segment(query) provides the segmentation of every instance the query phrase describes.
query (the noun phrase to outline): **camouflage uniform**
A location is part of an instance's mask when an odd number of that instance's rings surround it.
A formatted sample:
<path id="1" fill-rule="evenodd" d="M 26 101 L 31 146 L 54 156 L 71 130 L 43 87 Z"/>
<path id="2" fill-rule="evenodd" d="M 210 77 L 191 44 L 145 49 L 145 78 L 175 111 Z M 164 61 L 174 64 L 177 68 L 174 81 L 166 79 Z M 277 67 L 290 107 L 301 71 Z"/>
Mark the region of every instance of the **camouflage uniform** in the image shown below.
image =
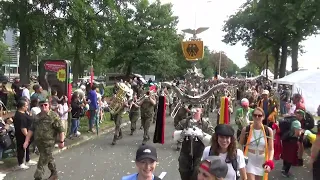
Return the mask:
<path id="1" fill-rule="evenodd" d="M 129 118 L 131 123 L 131 134 L 129 135 L 133 135 L 133 134 L 136 129 L 136 122 L 137 122 L 139 118 L 139 114 L 140 108 L 135 106 L 135 105 L 132 104 L 129 114 Z"/>
<path id="2" fill-rule="evenodd" d="M 146 98 L 141 105 L 140 111 L 141 113 L 141 124 L 144 130 L 143 140 L 143 144 L 144 144 L 149 140 L 150 140 L 149 134 L 149 130 L 151 122 L 153 121 L 154 115 L 154 106 L 151 102 L 149 98 Z"/>
<path id="3" fill-rule="evenodd" d="M 36 116 L 31 126 L 31 131 L 34 132 L 34 137 L 35 143 L 38 148 L 40 154 L 39 159 L 34 177 L 37 180 L 41 180 L 43 175 L 45 171 L 44 166 L 48 165 L 48 167 L 51 172 L 51 176 L 57 176 L 57 171 L 55 161 L 54 163 L 53 153 L 55 141 L 58 134 L 64 132 L 64 130 L 61 121 L 55 112 L 51 111 L 50 110 L 48 114 L 43 114 L 41 113 L 37 115 Z"/>
<path id="4" fill-rule="evenodd" d="M 179 163 L 179 169 L 180 175 L 182 180 L 196 180 L 197 178 L 197 172 L 199 164 L 201 161 L 201 159 L 205 145 L 199 140 L 197 141 L 193 140 L 193 153 L 191 156 L 191 141 L 190 139 L 186 140 L 186 138 L 182 143 L 182 147 L 180 153 L 180 155 L 178 159 Z M 191 125 L 197 127 L 201 129 L 206 133 L 211 135 L 214 133 L 214 129 L 210 122 L 206 120 L 201 120 L 197 122 L 191 122 Z M 180 121 L 178 125 L 176 127 L 177 130 L 182 130 L 189 126 L 187 125 L 188 121 L 185 119 L 181 121 Z"/>
<path id="5" fill-rule="evenodd" d="M 122 134 L 121 127 L 120 127 L 122 123 L 122 117 L 123 113 L 125 110 L 124 104 L 122 104 L 117 111 L 117 112 L 114 113 L 114 119 L 115 129 L 114 136 L 113 140 L 112 145 L 115 145 L 117 140 L 122 138 Z"/>

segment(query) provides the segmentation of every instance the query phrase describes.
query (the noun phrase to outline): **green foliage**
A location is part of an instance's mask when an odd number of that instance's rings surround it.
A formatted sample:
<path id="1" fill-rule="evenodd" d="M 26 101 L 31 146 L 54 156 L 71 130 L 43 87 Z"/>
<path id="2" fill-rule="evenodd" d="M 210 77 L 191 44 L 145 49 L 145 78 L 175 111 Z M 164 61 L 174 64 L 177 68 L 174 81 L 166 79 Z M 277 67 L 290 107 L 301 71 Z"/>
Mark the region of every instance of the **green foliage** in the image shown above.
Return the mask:
<path id="1" fill-rule="evenodd" d="M 8 47 L 4 42 L 2 39 L 0 42 L 0 66 L 2 66 L 2 64 L 6 63 L 4 62 L 8 60 Z"/>
<path id="2" fill-rule="evenodd" d="M 259 1 L 250 1 L 242 6 L 240 10 L 230 17 L 226 22 L 223 29 L 226 33 L 224 37 L 224 42 L 233 45 L 239 42 L 248 47 L 255 50 L 256 52 L 263 53 L 267 52 L 271 49 L 273 49 L 272 53 L 277 52 L 273 50 L 282 48 L 280 71 L 280 74 L 284 74 L 287 57 L 287 48 L 291 46 L 292 50 L 293 67 L 297 66 L 297 54 L 299 51 L 299 43 L 307 37 L 318 32 L 320 17 L 319 11 L 320 9 L 320 0 L 297 0 L 293 1 L 289 0 L 261 0 Z M 276 58 L 276 54 L 271 54 Z M 296 71 L 295 67 L 292 69 Z"/>
<path id="3" fill-rule="evenodd" d="M 0 1 L 0 23 L 3 29 L 10 28 L 20 32 L 18 43 L 20 51 L 20 73 L 27 75 L 20 78 L 22 82 L 28 82 L 30 65 L 36 65 L 36 60 L 53 59 L 66 59 L 72 61 L 73 75 L 74 82 L 80 76 L 85 75 L 91 63 L 94 67 L 95 75 L 103 75 L 109 72 L 113 72 L 129 74 L 134 73 L 156 75 L 157 79 L 170 79 L 183 76 L 187 68 L 191 67 L 189 62 L 185 61 L 181 47 L 181 42 L 185 38 L 177 33 L 177 27 L 178 19 L 173 15 L 172 4 L 161 4 L 159 0 L 155 1 L 151 3 L 147 0 L 126 0 L 116 1 L 110 0 L 96 1 L 79 0 L 67 1 L 45 1 L 35 0 L 33 1 Z M 205 58 L 199 63 L 206 77 L 211 77 L 217 69 L 217 57 L 206 48 Z M 222 65 L 221 70 L 229 74 L 239 68 L 228 58 L 224 55 L 222 61 Z M 2 47 L 0 43 L 0 63 L 1 61 Z"/>

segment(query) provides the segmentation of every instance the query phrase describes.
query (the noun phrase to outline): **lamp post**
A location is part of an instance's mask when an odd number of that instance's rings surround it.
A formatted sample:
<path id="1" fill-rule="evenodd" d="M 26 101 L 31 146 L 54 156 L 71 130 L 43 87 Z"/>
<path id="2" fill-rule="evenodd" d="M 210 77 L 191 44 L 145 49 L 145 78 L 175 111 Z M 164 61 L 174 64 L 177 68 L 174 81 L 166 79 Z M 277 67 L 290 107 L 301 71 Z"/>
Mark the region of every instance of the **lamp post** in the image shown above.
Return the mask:
<path id="1" fill-rule="evenodd" d="M 8 77 L 10 82 L 11 77 L 10 79 L 11 73 L 11 47 L 8 47 L 8 55 L 9 61 L 8 65 L 9 69 L 9 76 Z"/>

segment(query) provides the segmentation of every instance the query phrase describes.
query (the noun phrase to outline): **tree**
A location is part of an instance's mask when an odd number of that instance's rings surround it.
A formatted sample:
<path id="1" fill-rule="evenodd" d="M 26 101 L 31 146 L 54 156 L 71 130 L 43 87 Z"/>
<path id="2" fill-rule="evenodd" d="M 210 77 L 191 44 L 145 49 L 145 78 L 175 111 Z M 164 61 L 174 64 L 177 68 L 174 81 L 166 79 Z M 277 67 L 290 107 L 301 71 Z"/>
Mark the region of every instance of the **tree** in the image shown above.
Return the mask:
<path id="1" fill-rule="evenodd" d="M 8 60 L 8 46 L 5 44 L 3 40 L 1 40 L 0 43 L 0 65 L 1 67 L 3 63 Z"/>
<path id="2" fill-rule="evenodd" d="M 285 75 L 286 64 L 288 52 L 288 46 L 293 46 L 292 47 L 292 53 L 293 59 L 296 59 L 299 45 L 299 42 L 305 37 L 315 33 L 318 29 L 319 15 L 319 1 L 307 0 L 306 1 L 300 0 L 295 1 L 281 0 L 261 0 L 257 3 L 256 1 L 247 3 L 234 15 L 229 18 L 224 27 L 224 31 L 228 33 L 224 36 L 224 42 L 234 44 L 241 41 L 250 48 L 263 52 L 259 49 L 270 49 L 275 60 L 274 66 L 276 71 L 277 70 L 279 54 L 279 50 L 281 47 L 280 78 Z M 257 42 L 267 42 L 267 43 L 261 46 L 261 43 L 257 48 Z M 294 66 L 296 66 L 298 62 L 293 62 Z M 297 66 L 292 69 L 297 71 Z"/>
<path id="3" fill-rule="evenodd" d="M 161 73 L 157 67 L 158 65 L 165 66 L 174 65 L 174 61 L 172 56 L 175 52 L 173 50 L 180 39 L 176 33 L 177 17 L 173 17 L 172 5 L 170 4 L 161 5 L 159 0 L 151 4 L 146 0 L 135 1 L 131 6 L 124 7 L 119 14 L 121 14 L 121 20 L 117 21 L 110 33 L 114 37 L 115 47 L 115 55 L 109 64 L 112 67 L 117 67 L 121 66 L 125 73 L 129 76 L 134 71 L 143 74 L 147 74 L 156 72 L 160 75 L 165 75 L 165 73 Z"/>
<path id="4" fill-rule="evenodd" d="M 1 21 L 2 29 L 6 29 L 10 28 L 19 31 L 19 41 L 18 41 L 20 53 L 19 60 L 19 73 L 25 75 L 21 77 L 21 83 L 29 83 L 30 73 L 30 58 L 32 54 L 44 40 L 47 32 L 51 32 L 52 27 L 50 23 L 51 19 L 55 19 L 55 13 L 58 7 L 65 2 L 61 1 L 53 3 L 50 1 L 45 1 L 36 0 L 32 1 L 0 1 L 0 17 Z"/>
<path id="5" fill-rule="evenodd" d="M 260 72 L 267 68 L 267 69 L 271 69 L 269 70 L 274 71 L 274 60 L 273 56 L 268 53 L 263 53 L 256 50 L 247 50 L 246 54 L 245 56 L 248 63 L 253 65 L 256 66 L 259 71 Z M 268 59 L 268 68 L 266 67 L 267 63 L 267 57 Z"/>

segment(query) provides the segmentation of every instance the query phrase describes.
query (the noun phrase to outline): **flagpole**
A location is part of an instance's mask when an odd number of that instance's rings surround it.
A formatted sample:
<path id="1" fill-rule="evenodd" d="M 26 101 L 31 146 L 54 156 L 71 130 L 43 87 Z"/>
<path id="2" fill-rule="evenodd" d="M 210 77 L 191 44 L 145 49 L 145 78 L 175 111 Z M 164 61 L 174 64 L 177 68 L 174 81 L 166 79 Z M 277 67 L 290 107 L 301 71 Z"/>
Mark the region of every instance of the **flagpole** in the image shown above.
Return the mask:
<path id="1" fill-rule="evenodd" d="M 93 84 L 93 61 L 91 58 L 91 62 L 90 73 L 90 85 L 92 88 Z"/>

